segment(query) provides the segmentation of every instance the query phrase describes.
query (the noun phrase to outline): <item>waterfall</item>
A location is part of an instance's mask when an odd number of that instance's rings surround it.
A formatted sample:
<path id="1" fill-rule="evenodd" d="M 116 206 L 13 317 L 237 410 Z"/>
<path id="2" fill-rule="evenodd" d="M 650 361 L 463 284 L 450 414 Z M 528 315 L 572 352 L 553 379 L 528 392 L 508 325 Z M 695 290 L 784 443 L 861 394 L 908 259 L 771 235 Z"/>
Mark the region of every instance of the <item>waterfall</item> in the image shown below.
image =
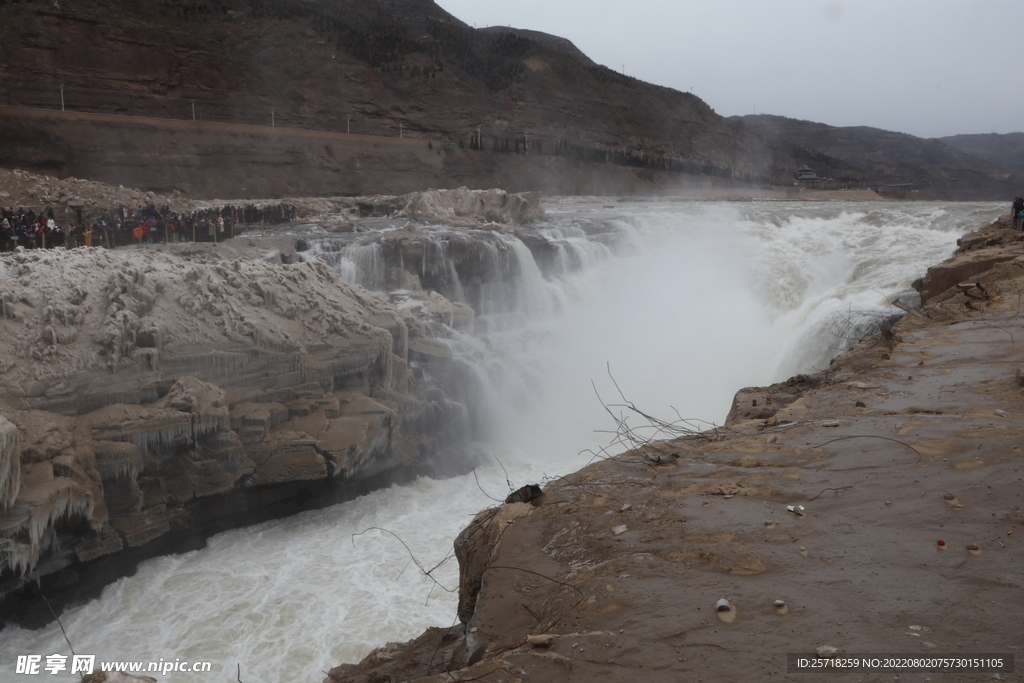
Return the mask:
<path id="1" fill-rule="evenodd" d="M 99 601 L 68 610 L 61 620 L 77 651 L 109 660 L 186 658 L 214 661 L 214 674 L 175 675 L 175 681 L 235 680 L 237 664 L 246 683 L 321 679 L 320 671 L 362 658 L 374 647 L 415 637 L 428 626 L 449 626 L 454 618 L 458 572 L 453 561 L 444 562 L 454 537 L 475 512 L 505 497 L 509 486 L 537 483 L 583 466 L 608 438 L 594 431 L 610 427 L 594 388 L 607 403 L 620 400 L 607 368 L 627 398 L 651 413 L 722 422 L 735 391 L 826 365 L 846 336 L 894 314 L 888 299 L 953 251 L 956 237 L 1004 212 L 998 204 L 793 202 L 702 203 L 563 200 L 546 208 L 551 220 L 535 227 L 536 242 L 490 230 L 457 231 L 433 226 L 310 240 L 312 249 L 348 279 L 379 291 L 434 280 L 449 298 L 472 305 L 483 322 L 472 336 L 439 323 L 428 325 L 429 334 L 449 344 L 468 378 L 462 399 L 483 420 L 478 433 L 495 464 L 467 476 L 395 486 L 340 505 L 214 536 L 207 549 L 144 562 L 136 575 L 107 587 Z M 13 663 L 18 655 L 67 651 L 57 624 L 35 632 L 9 627 L 0 639 L 0 662 Z M 410 551 L 425 567 L 443 563 L 432 575 L 445 590 L 410 566 Z M 410 277 L 399 283 L 389 269 L 405 267 Z"/>
<path id="2" fill-rule="evenodd" d="M 311 250 L 305 257 L 318 256 L 326 262 L 345 280 L 372 290 L 380 290 L 385 287 L 386 271 L 382 246 L 377 240 L 366 243 L 348 243 L 339 239 L 324 238 L 317 240 L 311 240 Z"/>

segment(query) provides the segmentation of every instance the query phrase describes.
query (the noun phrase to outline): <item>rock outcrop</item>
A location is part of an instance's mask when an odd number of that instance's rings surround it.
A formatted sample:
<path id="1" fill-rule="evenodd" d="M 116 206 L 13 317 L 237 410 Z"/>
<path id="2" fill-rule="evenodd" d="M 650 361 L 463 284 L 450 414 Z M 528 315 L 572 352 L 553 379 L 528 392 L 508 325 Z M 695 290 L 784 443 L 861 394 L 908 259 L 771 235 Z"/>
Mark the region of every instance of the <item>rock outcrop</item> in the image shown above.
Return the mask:
<path id="1" fill-rule="evenodd" d="M 1010 216 L 1004 216 L 993 223 L 958 239 L 957 257 L 941 264 L 929 268 L 925 276 L 912 284 L 921 294 L 922 303 L 926 303 L 937 296 L 978 275 L 989 271 L 999 264 L 1017 258 L 1014 253 L 1006 249 L 1007 245 L 1024 240 L 1024 234 L 1013 230 Z"/>
<path id="2" fill-rule="evenodd" d="M 457 227 L 480 227 L 489 224 L 525 225 L 547 217 L 540 205 L 540 194 L 535 192 L 513 193 L 501 189 L 473 190 L 463 186 L 455 189 L 430 190 L 398 196 L 376 196 L 360 198 L 355 201 L 357 209 L 362 216 L 392 216 L 408 218 L 418 222 Z"/>
<path id="3" fill-rule="evenodd" d="M 540 205 L 538 193 L 524 193 L 514 194 L 498 189 L 475 191 L 462 187 L 454 190 L 436 190 L 414 193 L 408 197 L 401 214 L 411 219 L 445 225 L 472 227 L 486 223 L 525 224 L 547 217 Z"/>
<path id="4" fill-rule="evenodd" d="M 0 588 L 7 614 L 17 615 L 17 591 L 32 584 L 58 599 L 61 585 L 73 594 L 76 574 L 91 563 L 117 553 L 126 554 L 125 567 L 142 556 L 171 550 L 184 538 L 195 539 L 216 528 L 266 517 L 268 505 L 297 509 L 396 472 L 460 467 L 468 432 L 465 410 L 436 389 L 428 391 L 423 373 L 450 360 L 430 354 L 423 318 L 445 316 L 454 323 L 456 306 L 432 293 L 429 306 L 398 308 L 364 289 L 347 284 L 320 259 L 283 265 L 278 251 L 256 241 L 237 240 L 223 245 L 184 245 L 111 251 L 97 249 L 18 251 L 0 259 L 0 301 L 3 307 L 0 347 Z M 472 310 L 458 309 L 462 324 L 472 330 Z"/>

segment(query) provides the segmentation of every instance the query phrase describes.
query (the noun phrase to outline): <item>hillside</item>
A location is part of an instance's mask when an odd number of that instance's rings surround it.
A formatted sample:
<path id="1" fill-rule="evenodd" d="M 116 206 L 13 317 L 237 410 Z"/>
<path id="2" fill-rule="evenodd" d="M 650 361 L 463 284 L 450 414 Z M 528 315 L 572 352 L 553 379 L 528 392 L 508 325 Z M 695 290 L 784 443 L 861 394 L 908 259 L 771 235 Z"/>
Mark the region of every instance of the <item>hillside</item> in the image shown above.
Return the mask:
<path id="1" fill-rule="evenodd" d="M 961 151 L 999 166 L 1011 172 L 1024 174 L 1024 132 L 1004 134 L 990 134 L 958 135 L 939 139 L 945 144 Z"/>
<path id="2" fill-rule="evenodd" d="M 844 182 L 866 181 L 892 194 L 912 193 L 929 196 L 955 196 L 963 198 L 1001 198 L 1012 196 L 1014 184 L 1007 170 L 994 159 L 973 154 L 968 150 L 947 145 L 943 140 L 920 138 L 907 134 L 868 127 L 840 127 L 770 115 L 751 115 L 729 119 L 741 122 L 764 138 L 779 143 L 786 142 L 822 155 L 817 164 L 811 164 L 819 176 L 828 176 Z M 832 164 L 833 159 L 843 163 L 839 166 Z"/>
<path id="3" fill-rule="evenodd" d="M 276 125 L 343 131 L 383 135 L 420 135 L 467 144 L 479 125 L 488 148 L 492 137 L 511 139 L 528 134 L 552 147 L 561 139 L 580 144 L 672 149 L 684 155 L 702 155 L 725 164 L 733 154 L 728 128 L 704 102 L 691 95 L 642 83 L 595 65 L 584 65 L 571 56 L 511 31 L 474 30 L 430 2 L 407 0 L 360 2 L 353 0 L 209 0 L 115 3 L 110 0 L 83 0 L 58 7 L 51 1 L 31 1 L 0 7 L 4 100 L 12 105 L 59 108 L 61 83 L 69 109 L 173 118 L 192 118 L 192 102 L 199 120 L 270 124 L 272 109 Z"/>
<path id="4" fill-rule="evenodd" d="M 996 167 L 961 153 L 952 173 L 927 171 L 931 157 L 953 154 L 938 141 L 918 141 L 936 148 L 933 155 L 908 156 L 888 147 L 880 162 L 846 154 L 848 145 L 831 139 L 839 129 L 828 129 L 805 145 L 807 134 L 793 140 L 757 118 L 724 119 L 696 96 L 636 80 L 594 63 L 566 39 L 534 31 L 496 27 L 475 30 L 428 0 L 77 0 L 0 2 L 0 105 L 143 117 L 409 138 L 479 154 L 436 172 L 416 159 L 417 174 L 404 182 L 393 180 L 409 164 L 388 151 L 359 152 L 376 171 L 368 178 L 354 180 L 363 165 L 340 163 L 333 171 L 350 179 L 345 192 L 375 192 L 382 176 L 393 176 L 388 186 L 405 191 L 426 182 L 434 186 L 487 186 L 522 176 L 509 155 L 562 158 L 543 170 L 535 160 L 522 189 L 575 188 L 612 193 L 644 182 L 653 190 L 702 178 L 762 185 L 790 185 L 796 167 L 806 163 L 860 187 L 931 179 L 930 191 L 967 196 L 1003 196 L 1004 188 L 990 176 Z M 89 177 L 125 163 L 123 157 L 82 152 L 92 139 L 87 130 L 57 131 L 50 124 L 0 127 L 1 165 Z M 102 180 L 161 190 L 206 191 L 210 183 L 195 185 L 195 164 L 179 161 L 176 168 L 156 173 L 167 148 L 137 162 L 140 182 L 123 181 L 105 172 Z M 246 196 L 267 159 L 240 160 L 245 172 L 224 171 L 216 191 Z M 237 150 L 222 139 L 197 143 L 186 133 L 177 133 L 191 157 L 231 161 Z M 595 168 L 612 166 L 636 169 L 624 180 L 589 182 Z M 323 164 L 336 150 L 303 151 L 296 164 Z M 125 127 L 126 145 L 147 155 L 145 134 Z M 561 182 L 571 166 L 582 179 Z M 303 184 L 302 172 L 285 186 Z"/>

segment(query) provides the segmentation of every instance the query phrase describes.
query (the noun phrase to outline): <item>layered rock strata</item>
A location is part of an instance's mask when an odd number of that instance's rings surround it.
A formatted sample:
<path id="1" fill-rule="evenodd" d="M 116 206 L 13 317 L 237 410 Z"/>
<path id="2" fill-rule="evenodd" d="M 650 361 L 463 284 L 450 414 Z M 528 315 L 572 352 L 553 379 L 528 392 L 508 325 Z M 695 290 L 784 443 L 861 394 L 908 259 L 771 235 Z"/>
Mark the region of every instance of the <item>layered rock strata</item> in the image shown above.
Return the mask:
<path id="1" fill-rule="evenodd" d="M 435 294 L 431 306 L 397 308 L 369 291 L 346 283 L 320 259 L 283 264 L 281 252 L 265 242 L 238 240 L 223 245 L 180 245 L 175 248 L 17 252 L 3 256 L 0 265 L 0 590 L 6 614 L 34 620 L 32 597 L 38 592 L 60 600 L 126 571 L 141 557 L 199 544 L 213 530 L 327 502 L 403 473 L 462 467 L 469 432 L 465 408 L 426 384 L 430 366 L 442 366 L 451 358 L 429 353 L 432 340 L 423 338 L 426 323 L 453 313 L 456 307 Z M 462 323 L 472 329 L 472 310 L 459 308 Z M 89 568 L 101 565 L 100 577 L 85 578 Z"/>
<path id="2" fill-rule="evenodd" d="M 702 680 L 802 679 L 788 670 L 787 653 L 805 653 L 810 660 L 855 653 L 904 653 L 912 657 L 951 653 L 1018 653 L 1024 606 L 1018 570 L 1023 541 L 1024 393 L 1020 293 L 1024 287 L 1024 243 L 1000 221 L 961 240 L 961 253 L 923 279 L 933 287 L 923 307 L 835 359 L 828 371 L 738 393 L 727 425 L 608 458 L 551 483 L 534 505 L 514 501 L 480 514 L 455 542 L 461 571 L 458 627 L 430 629 L 414 641 L 381 647 L 358 664 L 335 667 L 324 682 L 485 680 L 489 681 Z M 836 680 L 862 680 L 866 672 L 832 672 Z M 977 680 L 978 673 L 945 673 L 943 680 Z M 979 260 L 995 264 L 977 271 Z"/>

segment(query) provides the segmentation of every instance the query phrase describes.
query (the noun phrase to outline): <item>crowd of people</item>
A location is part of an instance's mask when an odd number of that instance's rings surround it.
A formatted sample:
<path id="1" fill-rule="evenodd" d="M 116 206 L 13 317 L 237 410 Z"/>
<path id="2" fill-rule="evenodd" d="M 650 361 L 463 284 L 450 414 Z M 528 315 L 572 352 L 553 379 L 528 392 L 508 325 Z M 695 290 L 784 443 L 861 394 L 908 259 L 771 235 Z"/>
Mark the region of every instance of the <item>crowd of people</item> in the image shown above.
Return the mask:
<path id="1" fill-rule="evenodd" d="M 144 207 L 123 207 L 106 213 L 91 223 L 78 220 L 58 225 L 52 207 L 37 214 L 32 209 L 12 208 L 0 209 L 0 251 L 12 251 L 19 247 L 30 249 L 50 248 L 101 247 L 112 248 L 131 244 L 198 241 L 217 242 L 233 237 L 239 228 L 286 223 L 295 220 L 296 210 L 294 206 L 283 204 L 268 206 L 234 205 L 198 210 L 187 213 L 173 212 L 166 206 L 159 209 L 152 205 Z"/>

